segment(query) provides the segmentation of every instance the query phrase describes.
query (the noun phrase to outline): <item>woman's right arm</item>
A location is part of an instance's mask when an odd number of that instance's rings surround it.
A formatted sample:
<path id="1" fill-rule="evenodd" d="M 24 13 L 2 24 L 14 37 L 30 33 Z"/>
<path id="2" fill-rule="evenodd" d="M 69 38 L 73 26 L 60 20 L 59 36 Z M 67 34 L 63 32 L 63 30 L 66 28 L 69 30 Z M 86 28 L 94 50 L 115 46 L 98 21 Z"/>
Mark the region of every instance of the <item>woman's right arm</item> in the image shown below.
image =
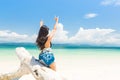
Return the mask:
<path id="1" fill-rule="evenodd" d="M 52 39 L 57 29 L 58 22 L 59 18 L 57 17 L 55 17 L 55 21 L 56 21 L 54 25 L 54 27 L 50 34 L 48 38 L 49 40 L 53 40 Z"/>

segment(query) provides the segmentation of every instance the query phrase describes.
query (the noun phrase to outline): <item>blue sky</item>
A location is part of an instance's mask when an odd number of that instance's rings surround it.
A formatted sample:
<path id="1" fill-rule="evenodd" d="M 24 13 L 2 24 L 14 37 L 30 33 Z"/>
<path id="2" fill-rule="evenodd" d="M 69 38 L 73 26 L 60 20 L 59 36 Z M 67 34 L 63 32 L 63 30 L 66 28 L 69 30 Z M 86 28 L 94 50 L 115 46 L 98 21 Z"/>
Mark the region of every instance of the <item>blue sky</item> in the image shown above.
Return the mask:
<path id="1" fill-rule="evenodd" d="M 64 28 L 63 30 L 67 31 L 67 33 L 66 33 L 68 37 L 71 37 L 75 35 L 79 32 L 80 27 L 84 28 L 89 30 L 98 28 L 103 29 L 111 29 L 115 30 L 115 31 L 118 35 L 120 31 L 120 0 L 79 0 L 1 0 L 0 3 L 0 30 L 4 32 L 6 30 L 8 30 L 17 34 L 22 35 L 29 35 L 37 34 L 37 33 L 39 29 L 39 22 L 41 19 L 46 23 L 44 24 L 48 25 L 51 30 L 54 24 L 54 20 L 53 19 L 56 15 L 60 17 L 60 18 L 59 22 L 63 24 Z"/>

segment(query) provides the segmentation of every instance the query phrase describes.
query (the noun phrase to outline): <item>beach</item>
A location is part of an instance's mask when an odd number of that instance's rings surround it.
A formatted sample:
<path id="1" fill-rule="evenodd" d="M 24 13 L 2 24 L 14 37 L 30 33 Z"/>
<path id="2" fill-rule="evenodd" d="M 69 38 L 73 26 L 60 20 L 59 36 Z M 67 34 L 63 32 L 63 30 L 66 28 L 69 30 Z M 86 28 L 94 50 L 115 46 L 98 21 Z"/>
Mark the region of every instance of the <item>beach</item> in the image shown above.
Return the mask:
<path id="1" fill-rule="evenodd" d="M 118 49 L 53 49 L 54 54 L 56 58 L 57 70 L 61 75 L 66 77 L 69 80 L 120 80 L 120 76 L 119 78 L 120 72 L 120 50 Z M 17 70 L 19 68 L 20 62 L 15 53 L 15 49 L 13 48 L 6 51 L 2 49 L 0 49 L 0 52 L 3 52 L 5 53 L 3 54 L 0 53 L 0 74 L 7 73 Z M 39 51 L 35 49 L 28 49 L 29 52 L 37 58 L 38 53 Z"/>
<path id="2" fill-rule="evenodd" d="M 107 57 L 103 57 L 89 56 L 83 56 L 79 57 L 76 57 L 74 60 L 72 56 L 70 59 L 66 60 L 63 61 L 65 66 L 63 67 L 64 66 L 60 66 L 60 71 L 68 77 L 69 77 L 70 80 L 120 80 L 120 76 L 119 78 L 120 72 L 120 63 L 119 65 L 120 61 L 120 57 L 116 56 L 112 57 L 108 56 L 110 57 L 105 56 Z M 58 62 L 62 65 L 64 64 L 60 61 Z M 73 60 L 70 60 L 71 59 Z"/>

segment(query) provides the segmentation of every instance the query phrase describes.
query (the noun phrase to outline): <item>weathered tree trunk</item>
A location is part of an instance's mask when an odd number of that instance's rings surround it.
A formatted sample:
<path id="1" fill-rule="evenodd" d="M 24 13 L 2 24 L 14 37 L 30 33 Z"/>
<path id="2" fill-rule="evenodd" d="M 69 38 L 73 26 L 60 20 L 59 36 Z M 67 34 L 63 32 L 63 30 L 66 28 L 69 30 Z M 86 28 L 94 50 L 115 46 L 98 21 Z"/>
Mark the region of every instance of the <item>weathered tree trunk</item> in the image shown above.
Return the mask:
<path id="1" fill-rule="evenodd" d="M 45 67 L 37 61 L 36 60 L 33 56 L 31 56 L 27 50 L 24 49 L 26 48 L 21 47 L 20 48 L 16 48 L 16 53 L 21 62 L 21 65 L 19 69 L 15 72 L 10 73 L 6 74 L 0 75 L 0 80 L 12 80 L 16 78 L 19 78 L 24 75 L 29 73 L 33 73 L 32 74 L 36 80 L 67 80 L 65 79 L 64 79 L 56 72 L 46 67 Z"/>
<path id="2" fill-rule="evenodd" d="M 18 78 L 19 78 L 24 75 L 27 74 L 31 73 L 30 72 L 25 66 L 25 65 L 21 63 L 20 68 L 16 71 L 10 73 L 2 74 L 0 76 L 0 80 L 12 80 Z"/>

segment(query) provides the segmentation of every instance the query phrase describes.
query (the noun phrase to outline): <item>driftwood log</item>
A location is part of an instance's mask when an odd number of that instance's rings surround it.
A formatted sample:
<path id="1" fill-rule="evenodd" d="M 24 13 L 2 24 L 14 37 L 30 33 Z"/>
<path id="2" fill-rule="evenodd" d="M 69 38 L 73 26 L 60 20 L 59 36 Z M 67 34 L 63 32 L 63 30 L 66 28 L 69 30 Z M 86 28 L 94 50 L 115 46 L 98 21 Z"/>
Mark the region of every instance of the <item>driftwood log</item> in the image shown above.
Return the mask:
<path id="1" fill-rule="evenodd" d="M 4 74 L 0 75 L 0 80 L 17 80 L 21 77 L 26 74 L 32 74 L 36 80 L 67 80 L 61 76 L 56 72 L 44 66 L 31 55 L 30 54 L 25 48 L 21 47 L 17 48 L 16 49 L 16 53 L 21 63 L 20 67 L 17 71 L 6 74 Z"/>

